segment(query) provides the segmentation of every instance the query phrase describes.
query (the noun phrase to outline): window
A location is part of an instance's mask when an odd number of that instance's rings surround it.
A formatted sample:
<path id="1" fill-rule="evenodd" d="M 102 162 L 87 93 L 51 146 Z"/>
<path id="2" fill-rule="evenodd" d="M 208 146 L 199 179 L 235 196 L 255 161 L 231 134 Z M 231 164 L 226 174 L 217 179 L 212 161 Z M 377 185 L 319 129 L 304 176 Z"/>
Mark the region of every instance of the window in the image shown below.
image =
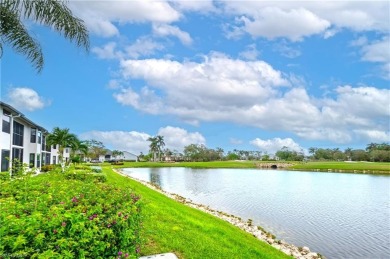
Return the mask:
<path id="1" fill-rule="evenodd" d="M 53 156 L 53 163 L 51 164 L 56 164 L 56 156 Z"/>
<path id="2" fill-rule="evenodd" d="M 10 133 L 10 113 L 9 113 L 5 111 L 3 111 L 2 120 L 2 131 L 6 133 Z"/>
<path id="3" fill-rule="evenodd" d="M 29 167 L 31 168 L 35 166 L 35 153 L 30 153 L 29 163 Z"/>
<path id="4" fill-rule="evenodd" d="M 69 148 L 66 148 L 65 151 L 65 153 L 69 153 Z"/>
<path id="5" fill-rule="evenodd" d="M 15 160 L 17 159 L 18 160 L 22 163 L 23 163 L 23 149 L 21 148 L 13 148 L 12 151 L 12 159 Z"/>
<path id="6" fill-rule="evenodd" d="M 49 165 L 50 163 L 50 153 L 46 153 L 45 158 L 45 164 Z"/>
<path id="7" fill-rule="evenodd" d="M 38 154 L 36 155 L 37 159 L 37 168 L 40 168 L 41 162 L 41 158 L 40 154 Z"/>
<path id="8" fill-rule="evenodd" d="M 42 135 L 41 131 L 36 132 L 39 134 L 37 134 L 38 136 L 38 142 L 37 143 L 41 144 L 41 139 Z"/>
<path id="9" fill-rule="evenodd" d="M 47 146 L 46 137 L 44 134 L 42 137 L 42 150 L 44 151 L 51 152 L 51 147 L 52 146 L 48 145 Z"/>
<path id="10" fill-rule="evenodd" d="M 8 150 L 1 150 L 1 172 L 8 171 L 9 167 L 9 161 L 10 151 Z"/>
<path id="11" fill-rule="evenodd" d="M 36 143 L 37 135 L 37 129 L 33 128 L 31 128 L 31 132 L 30 141 L 32 143 Z"/>
<path id="12" fill-rule="evenodd" d="M 24 127 L 23 125 L 15 121 L 14 120 L 13 129 L 13 145 L 22 146 L 23 146 Z"/>

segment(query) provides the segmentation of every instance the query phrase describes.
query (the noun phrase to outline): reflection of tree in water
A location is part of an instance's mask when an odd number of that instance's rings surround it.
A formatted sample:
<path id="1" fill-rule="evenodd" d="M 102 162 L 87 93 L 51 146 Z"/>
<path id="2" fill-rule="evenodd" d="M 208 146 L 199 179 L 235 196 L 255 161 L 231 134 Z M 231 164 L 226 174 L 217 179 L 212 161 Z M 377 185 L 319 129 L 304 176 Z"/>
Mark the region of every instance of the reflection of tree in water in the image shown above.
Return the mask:
<path id="1" fill-rule="evenodd" d="M 161 187 L 161 176 L 159 171 L 158 168 L 152 168 L 150 174 L 150 182 L 153 184 Z"/>

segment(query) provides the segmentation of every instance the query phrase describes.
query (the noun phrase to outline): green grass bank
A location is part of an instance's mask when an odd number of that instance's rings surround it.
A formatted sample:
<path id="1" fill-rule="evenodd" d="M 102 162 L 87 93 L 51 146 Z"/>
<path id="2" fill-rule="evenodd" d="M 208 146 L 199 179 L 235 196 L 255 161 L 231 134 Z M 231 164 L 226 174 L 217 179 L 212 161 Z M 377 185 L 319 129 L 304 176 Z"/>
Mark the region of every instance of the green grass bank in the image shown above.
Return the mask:
<path id="1" fill-rule="evenodd" d="M 108 182 L 126 188 L 132 188 L 136 193 L 140 195 L 144 203 L 143 213 L 144 217 L 143 222 L 143 230 L 142 234 L 144 243 L 141 250 L 141 255 L 148 255 L 169 252 L 173 252 L 180 258 L 254 258 L 291 258 L 264 242 L 260 241 L 251 235 L 228 223 L 220 219 L 198 210 L 189 207 L 167 197 L 129 178 L 116 173 L 109 167 L 104 167 L 103 170 L 106 173 Z"/>

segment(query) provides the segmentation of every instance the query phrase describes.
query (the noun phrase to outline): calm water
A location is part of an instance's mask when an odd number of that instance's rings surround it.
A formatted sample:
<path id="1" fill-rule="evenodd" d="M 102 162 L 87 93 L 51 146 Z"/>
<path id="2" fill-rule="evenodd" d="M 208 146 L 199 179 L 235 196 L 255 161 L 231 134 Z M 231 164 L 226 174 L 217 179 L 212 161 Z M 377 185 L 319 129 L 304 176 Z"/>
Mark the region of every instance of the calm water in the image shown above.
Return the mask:
<path id="1" fill-rule="evenodd" d="M 355 174 L 284 171 L 269 170 L 227 169 L 150 168 L 131 168 L 123 171 L 133 177 L 159 185 L 164 190 L 189 198 L 195 202 L 208 205 L 212 208 L 230 213 L 246 219 L 253 219 L 254 224 L 262 226 L 267 230 L 275 234 L 278 238 L 299 246 L 307 246 L 313 251 L 318 252 L 328 258 L 390 258 L 390 176 Z"/>

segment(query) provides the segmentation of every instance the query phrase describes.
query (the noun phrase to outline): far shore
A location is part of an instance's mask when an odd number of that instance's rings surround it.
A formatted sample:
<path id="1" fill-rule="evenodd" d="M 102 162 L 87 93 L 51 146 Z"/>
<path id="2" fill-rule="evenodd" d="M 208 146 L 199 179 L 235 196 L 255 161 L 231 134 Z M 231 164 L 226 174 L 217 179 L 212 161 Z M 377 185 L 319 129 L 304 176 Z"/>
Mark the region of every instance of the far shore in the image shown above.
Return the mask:
<path id="1" fill-rule="evenodd" d="M 310 161 L 306 162 L 286 161 L 258 161 L 236 160 L 234 161 L 222 161 L 200 162 L 125 162 L 119 165 L 115 165 L 115 168 L 122 168 L 145 167 L 153 168 L 158 167 L 177 167 L 200 168 L 204 169 L 213 168 L 240 168 L 257 169 L 255 168 L 266 169 L 277 169 L 297 171 L 331 172 L 336 173 L 348 173 L 371 174 L 379 174 L 390 175 L 390 162 L 367 162 L 363 161 L 359 162 L 349 161 Z"/>

